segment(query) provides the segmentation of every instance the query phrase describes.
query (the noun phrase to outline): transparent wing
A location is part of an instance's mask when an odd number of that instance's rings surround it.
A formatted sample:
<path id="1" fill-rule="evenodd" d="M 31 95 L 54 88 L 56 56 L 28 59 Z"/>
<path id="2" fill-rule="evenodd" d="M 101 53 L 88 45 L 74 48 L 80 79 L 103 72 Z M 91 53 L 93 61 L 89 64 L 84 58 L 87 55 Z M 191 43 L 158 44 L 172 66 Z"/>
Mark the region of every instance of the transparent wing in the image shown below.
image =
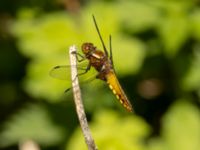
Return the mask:
<path id="1" fill-rule="evenodd" d="M 51 69 L 50 73 L 49 73 L 51 77 L 63 80 L 70 80 L 71 79 L 70 76 L 70 66 L 63 65 L 61 66 L 55 66 L 55 67 Z"/>
<path id="2" fill-rule="evenodd" d="M 82 82 L 89 80 L 91 80 L 95 78 L 97 74 L 98 73 L 94 70 L 95 69 L 91 67 L 91 69 L 87 72 L 85 74 L 79 75 L 80 74 L 84 72 L 85 72 L 86 68 L 87 68 L 87 64 L 79 64 L 76 66 L 65 65 L 55 66 L 55 67 L 51 69 L 50 74 L 49 72 L 50 76 L 51 76 L 55 78 L 63 80 L 67 80 L 67 81 L 71 82 L 71 67 L 77 67 L 79 80 Z"/>

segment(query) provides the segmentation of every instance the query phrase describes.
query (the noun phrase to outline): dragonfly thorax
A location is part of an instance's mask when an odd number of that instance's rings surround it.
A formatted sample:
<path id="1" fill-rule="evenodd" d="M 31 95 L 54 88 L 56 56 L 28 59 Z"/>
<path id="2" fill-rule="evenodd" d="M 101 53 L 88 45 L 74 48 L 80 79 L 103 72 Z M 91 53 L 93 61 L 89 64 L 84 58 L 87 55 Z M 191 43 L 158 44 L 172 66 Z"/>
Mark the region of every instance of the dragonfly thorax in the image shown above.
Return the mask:
<path id="1" fill-rule="evenodd" d="M 99 73 L 98 77 L 96 78 L 98 78 L 105 81 L 106 80 L 105 76 L 112 68 L 113 70 L 112 65 L 110 61 L 104 52 L 100 50 L 96 50 L 98 49 L 91 43 L 83 43 L 82 48 L 82 50 L 85 55 L 85 56 L 89 61 L 89 65 L 95 68 Z"/>

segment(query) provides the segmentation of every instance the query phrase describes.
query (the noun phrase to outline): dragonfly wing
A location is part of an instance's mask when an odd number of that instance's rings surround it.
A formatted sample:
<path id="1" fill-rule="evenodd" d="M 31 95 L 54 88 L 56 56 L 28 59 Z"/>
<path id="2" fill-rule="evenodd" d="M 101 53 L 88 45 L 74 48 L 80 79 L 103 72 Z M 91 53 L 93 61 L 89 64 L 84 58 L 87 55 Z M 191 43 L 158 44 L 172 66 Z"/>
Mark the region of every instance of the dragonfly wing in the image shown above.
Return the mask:
<path id="1" fill-rule="evenodd" d="M 52 69 L 51 70 L 49 74 L 53 77 L 58 79 L 70 81 L 71 83 L 71 67 L 76 67 L 78 72 L 78 77 L 81 82 L 82 82 L 93 79 L 95 78 L 97 73 L 96 72 L 94 69 L 95 68 L 92 68 L 85 73 L 84 73 L 87 67 L 87 65 L 85 64 L 79 64 L 76 66 L 64 65 L 60 66 L 56 66 Z M 82 74 L 83 73 L 85 74 Z"/>
<path id="2" fill-rule="evenodd" d="M 70 74 L 71 76 L 70 72 L 70 68 L 71 70 L 70 66 L 62 65 L 64 66 L 55 66 L 55 67 L 51 69 L 50 74 L 49 72 L 50 76 L 51 76 L 58 79 L 65 80 L 70 80 L 71 79 Z"/>
<path id="3" fill-rule="evenodd" d="M 115 71 L 111 71 L 106 75 L 107 83 L 109 86 L 109 87 L 116 96 L 117 98 L 124 107 L 130 112 L 132 112 L 133 111 L 132 106 L 124 92 L 114 72 Z"/>

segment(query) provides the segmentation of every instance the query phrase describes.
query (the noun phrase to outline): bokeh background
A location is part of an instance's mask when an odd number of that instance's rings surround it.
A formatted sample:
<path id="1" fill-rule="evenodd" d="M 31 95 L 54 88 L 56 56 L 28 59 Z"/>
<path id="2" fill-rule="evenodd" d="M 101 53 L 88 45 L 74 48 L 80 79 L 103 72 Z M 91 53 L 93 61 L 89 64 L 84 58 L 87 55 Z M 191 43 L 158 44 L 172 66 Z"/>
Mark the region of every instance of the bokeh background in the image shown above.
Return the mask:
<path id="1" fill-rule="evenodd" d="M 200 150 L 200 4 L 198 0 L 156 0 L 152 1 L 146 0 L 93 0 L 20 0 L 16 1 L 10 0 L 1 0 L 0 5 L 0 149 L 8 150 L 23 149 L 27 143 L 34 143 L 42 150 L 87 150 L 79 125 L 71 92 L 64 94 L 65 89 L 69 86 L 67 81 L 53 78 L 49 75 L 49 71 L 55 66 L 68 64 L 68 47 L 74 44 L 80 49 L 83 42 L 92 42 L 100 49 L 102 49 L 91 15 L 94 14 L 107 47 L 109 46 L 109 35 L 112 34 L 112 40 L 114 63 L 118 78 L 134 107 L 134 114 L 128 113 L 118 102 L 105 83 L 97 81 L 82 85 L 82 91 L 85 108 L 93 136 L 100 150 Z"/>

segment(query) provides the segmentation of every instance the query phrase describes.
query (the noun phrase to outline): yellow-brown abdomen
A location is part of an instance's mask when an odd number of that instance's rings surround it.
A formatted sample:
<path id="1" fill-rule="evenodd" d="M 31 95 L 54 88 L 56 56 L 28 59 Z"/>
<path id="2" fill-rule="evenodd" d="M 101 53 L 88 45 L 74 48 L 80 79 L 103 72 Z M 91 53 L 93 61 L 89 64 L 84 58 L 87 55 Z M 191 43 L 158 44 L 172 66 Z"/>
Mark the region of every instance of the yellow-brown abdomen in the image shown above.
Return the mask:
<path id="1" fill-rule="evenodd" d="M 132 112 L 133 111 L 132 106 L 124 92 L 120 85 L 118 80 L 114 72 L 112 71 L 110 72 L 106 75 L 107 83 L 109 86 L 109 87 L 116 96 L 117 98 L 124 107 L 130 112 Z"/>

